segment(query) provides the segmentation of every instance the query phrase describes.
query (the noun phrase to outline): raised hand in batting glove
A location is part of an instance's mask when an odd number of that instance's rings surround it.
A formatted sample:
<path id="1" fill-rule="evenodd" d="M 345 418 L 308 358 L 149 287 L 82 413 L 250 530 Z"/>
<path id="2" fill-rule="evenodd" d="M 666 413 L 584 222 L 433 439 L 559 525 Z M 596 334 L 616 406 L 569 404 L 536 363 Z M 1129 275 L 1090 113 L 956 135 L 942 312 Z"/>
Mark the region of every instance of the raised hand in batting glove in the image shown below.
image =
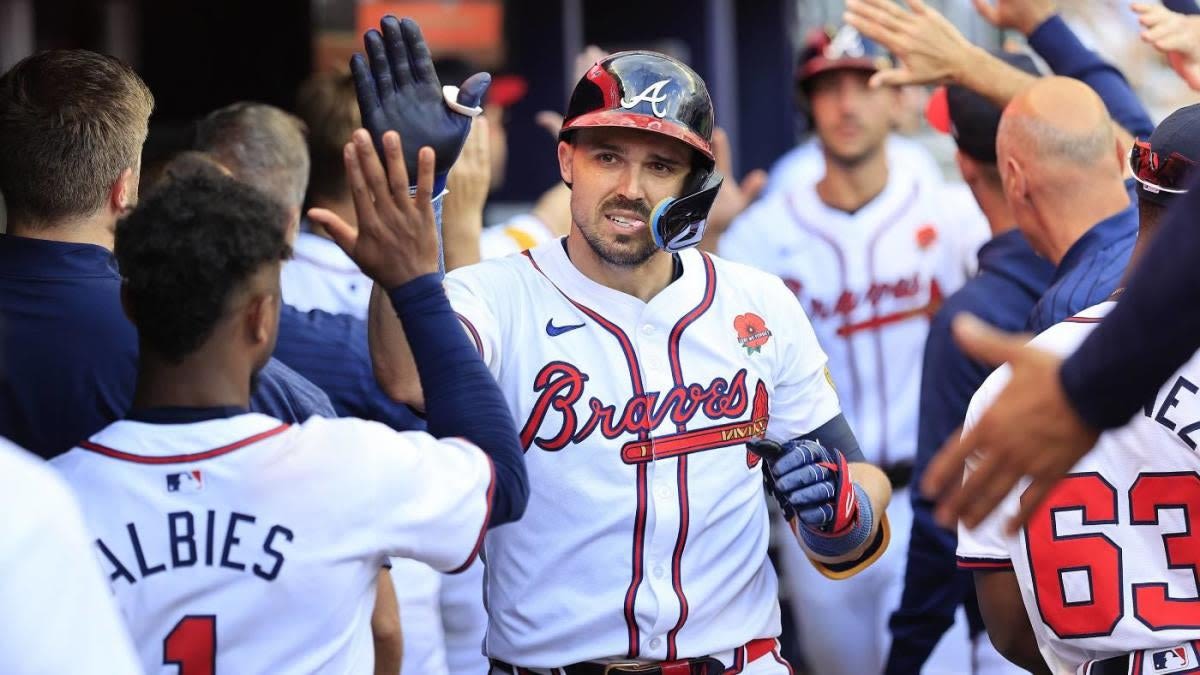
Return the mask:
<path id="1" fill-rule="evenodd" d="M 808 547 L 818 555 L 834 557 L 844 555 L 864 544 L 872 528 L 873 518 L 870 503 L 862 489 L 852 482 L 846 459 L 839 450 L 826 448 L 815 440 L 793 439 L 782 445 L 766 439 L 749 442 L 748 448 L 767 462 L 777 499 L 804 525 L 800 533 Z"/>
<path id="2" fill-rule="evenodd" d="M 381 31 L 369 30 L 364 37 L 366 56 L 355 54 L 350 61 L 363 125 L 369 131 L 380 156 L 384 156 L 382 137 L 385 131 L 396 130 L 404 140 L 404 157 L 409 177 L 417 176 L 417 152 L 423 147 L 431 147 L 436 153 L 435 180 L 435 196 L 445 184 L 445 177 L 458 157 L 471 127 L 472 118 L 481 112 L 480 106 L 492 78 L 487 72 L 476 73 L 461 84 L 453 98 L 446 97 L 455 91 L 450 87 L 445 94 L 434 68 L 432 57 L 417 23 L 407 18 L 399 20 L 389 15 L 381 21 Z"/>

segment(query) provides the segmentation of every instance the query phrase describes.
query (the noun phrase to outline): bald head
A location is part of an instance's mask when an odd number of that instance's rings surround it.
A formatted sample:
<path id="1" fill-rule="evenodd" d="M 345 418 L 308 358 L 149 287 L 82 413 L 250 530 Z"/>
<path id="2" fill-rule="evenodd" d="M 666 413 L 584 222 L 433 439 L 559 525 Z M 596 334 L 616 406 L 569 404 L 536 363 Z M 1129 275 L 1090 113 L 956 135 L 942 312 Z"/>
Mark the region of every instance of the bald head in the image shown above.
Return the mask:
<path id="1" fill-rule="evenodd" d="M 1060 77 L 1042 78 L 1015 97 L 1005 109 L 998 131 L 997 140 L 998 158 L 1002 171 L 1007 158 L 1016 157 L 1030 174 L 1034 172 L 1049 183 L 1077 179 L 1073 171 L 1120 173 L 1119 163 L 1113 161 L 1116 140 L 1113 123 L 1102 100 L 1089 86 L 1075 79 Z"/>
<path id="2" fill-rule="evenodd" d="M 1123 180 L 1125 163 L 1114 125 L 1103 102 L 1090 87 L 1072 78 L 1049 77 L 1038 80 L 1015 97 L 1004 110 L 997 134 L 998 166 L 1005 198 L 1012 216 L 1036 251 L 1057 264 L 1072 244 L 1096 223 L 1128 207 L 1128 196 Z"/>

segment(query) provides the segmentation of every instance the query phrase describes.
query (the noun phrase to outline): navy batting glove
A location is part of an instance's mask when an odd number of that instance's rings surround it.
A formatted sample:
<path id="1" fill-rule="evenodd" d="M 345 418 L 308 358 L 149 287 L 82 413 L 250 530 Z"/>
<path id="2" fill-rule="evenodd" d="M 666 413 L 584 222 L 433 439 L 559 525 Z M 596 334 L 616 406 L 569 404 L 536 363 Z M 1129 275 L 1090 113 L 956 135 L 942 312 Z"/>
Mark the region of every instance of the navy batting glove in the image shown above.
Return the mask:
<path id="1" fill-rule="evenodd" d="M 389 130 L 396 130 L 402 139 L 407 170 L 414 185 L 417 177 L 417 158 L 420 148 L 430 146 L 435 152 L 435 196 L 441 192 L 447 174 L 459 155 L 471 126 L 471 117 L 451 109 L 445 102 L 441 84 L 434 69 L 432 57 L 417 23 L 407 18 L 399 20 L 389 14 L 381 22 L 382 33 L 373 29 L 364 36 L 366 55 L 356 54 L 350 60 L 363 126 L 370 132 L 380 157 L 384 157 L 382 135 Z M 484 71 L 471 76 L 461 84 L 456 101 L 467 108 L 479 107 L 491 82 L 491 76 Z"/>

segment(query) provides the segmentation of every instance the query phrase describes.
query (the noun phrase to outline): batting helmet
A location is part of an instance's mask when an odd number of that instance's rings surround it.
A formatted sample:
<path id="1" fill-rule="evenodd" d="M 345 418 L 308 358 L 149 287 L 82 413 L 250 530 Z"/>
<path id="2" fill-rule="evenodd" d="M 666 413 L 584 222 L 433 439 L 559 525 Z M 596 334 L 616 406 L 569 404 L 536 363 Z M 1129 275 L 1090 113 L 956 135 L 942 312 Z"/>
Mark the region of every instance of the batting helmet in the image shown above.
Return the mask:
<path id="1" fill-rule="evenodd" d="M 595 63 L 576 86 L 570 98 L 559 138 L 569 143 L 574 132 L 581 128 L 610 127 L 637 129 L 659 134 L 681 141 L 697 151 L 697 162 L 680 197 L 664 199 L 651 211 L 650 226 L 657 245 L 667 251 L 678 251 L 698 244 L 703 235 L 708 213 L 721 185 L 722 177 L 716 170 L 711 145 L 714 116 L 712 102 L 703 80 L 688 66 L 663 54 L 646 51 L 628 51 L 614 54 Z"/>
<path id="2" fill-rule="evenodd" d="M 872 73 L 890 66 L 892 62 L 888 54 L 881 46 L 860 34 L 856 29 L 847 25 L 835 31 L 829 27 L 813 30 L 807 38 L 799 54 L 795 74 L 796 83 L 803 87 L 816 76 L 822 73 L 837 70 L 860 70 Z"/>

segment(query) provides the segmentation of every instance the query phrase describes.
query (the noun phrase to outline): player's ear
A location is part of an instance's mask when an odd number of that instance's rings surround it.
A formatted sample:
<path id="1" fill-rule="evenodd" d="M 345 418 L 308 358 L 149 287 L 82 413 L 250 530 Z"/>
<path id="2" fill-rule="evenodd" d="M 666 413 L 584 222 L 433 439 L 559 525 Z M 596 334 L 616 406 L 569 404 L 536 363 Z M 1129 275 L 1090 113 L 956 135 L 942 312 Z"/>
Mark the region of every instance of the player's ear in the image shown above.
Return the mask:
<path id="1" fill-rule="evenodd" d="M 246 318 L 249 337 L 254 344 L 273 344 L 275 336 L 279 313 L 279 299 L 277 294 L 266 292 L 255 295 L 248 305 Z"/>
<path id="2" fill-rule="evenodd" d="M 1016 205 L 1028 201 L 1028 191 L 1027 178 L 1024 169 L 1016 158 L 1010 155 L 1004 161 L 1005 171 L 1003 177 L 1003 182 L 1006 198 L 1010 205 Z"/>
<path id="3" fill-rule="evenodd" d="M 132 168 L 127 167 L 121 171 L 115 182 L 111 185 L 108 197 L 108 206 L 114 213 L 123 214 L 134 207 L 137 200 L 137 185 L 138 177 Z"/>
<path id="4" fill-rule="evenodd" d="M 573 145 L 564 141 L 559 141 L 558 146 L 558 159 L 560 167 L 560 174 L 563 181 L 569 185 L 573 183 L 573 168 L 572 164 L 574 149 Z"/>
<path id="5" fill-rule="evenodd" d="M 960 151 L 956 151 L 955 156 L 955 160 L 965 183 L 969 185 L 978 177 L 978 168 L 973 160 Z"/>

